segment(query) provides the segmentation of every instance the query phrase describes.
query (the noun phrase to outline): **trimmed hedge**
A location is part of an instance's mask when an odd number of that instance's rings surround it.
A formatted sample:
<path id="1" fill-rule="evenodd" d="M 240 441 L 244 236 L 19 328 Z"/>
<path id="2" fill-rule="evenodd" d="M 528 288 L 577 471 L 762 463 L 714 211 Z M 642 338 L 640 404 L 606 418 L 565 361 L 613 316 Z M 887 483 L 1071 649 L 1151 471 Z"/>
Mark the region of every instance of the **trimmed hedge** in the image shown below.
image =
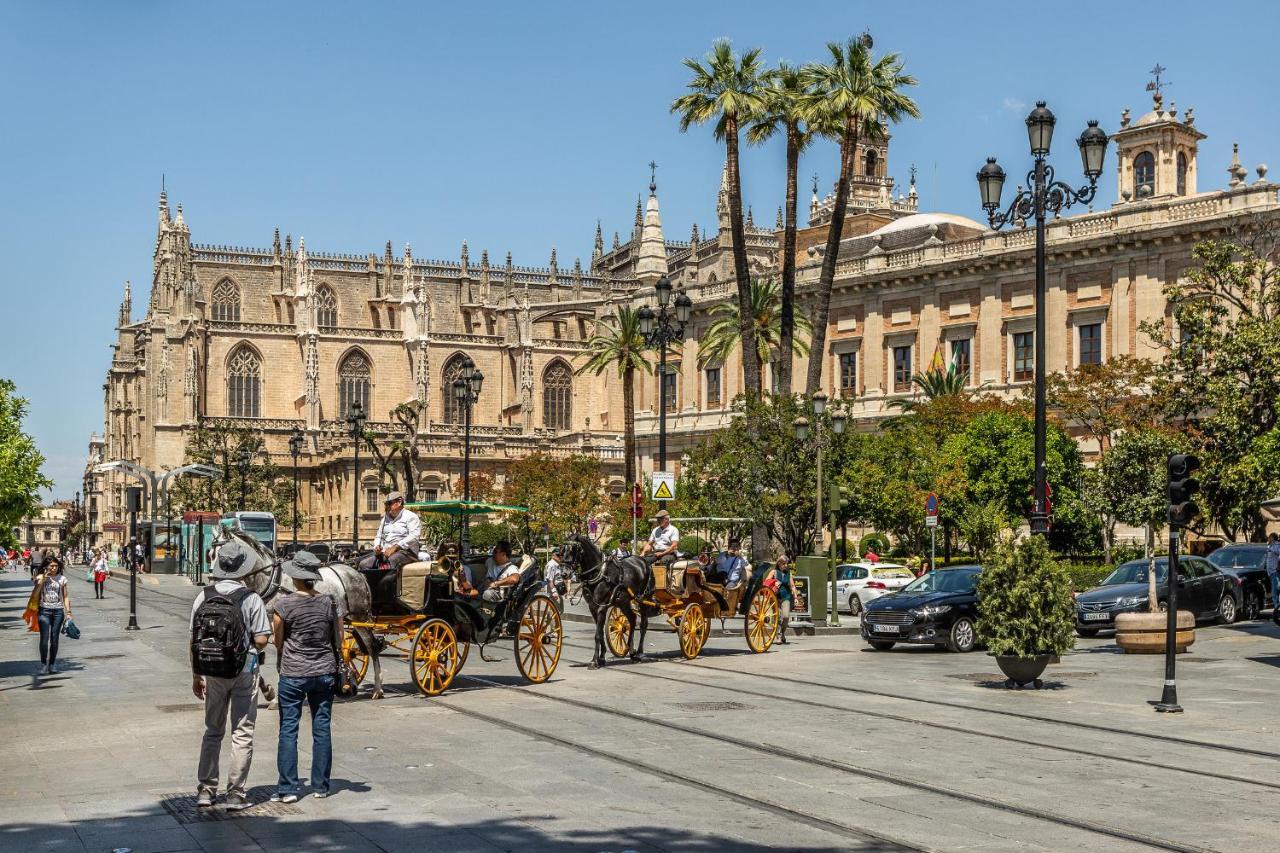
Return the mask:
<path id="1" fill-rule="evenodd" d="M 1111 564 L 1095 564 L 1075 562 L 1061 561 L 1060 565 L 1065 570 L 1071 581 L 1072 589 L 1078 592 L 1087 590 L 1099 585 L 1116 567 Z"/>

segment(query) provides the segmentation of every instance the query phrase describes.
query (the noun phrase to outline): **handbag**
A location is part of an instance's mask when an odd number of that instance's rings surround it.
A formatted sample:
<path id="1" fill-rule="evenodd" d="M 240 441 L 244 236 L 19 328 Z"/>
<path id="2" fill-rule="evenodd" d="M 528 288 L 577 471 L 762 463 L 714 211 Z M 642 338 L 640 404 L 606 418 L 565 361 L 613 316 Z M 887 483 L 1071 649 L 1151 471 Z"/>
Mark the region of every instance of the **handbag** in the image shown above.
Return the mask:
<path id="1" fill-rule="evenodd" d="M 67 619 L 64 624 L 61 632 L 66 635 L 71 639 L 76 640 L 80 639 L 81 633 L 79 629 L 72 620 Z"/>
<path id="2" fill-rule="evenodd" d="M 341 655 L 337 638 L 335 636 L 333 646 L 336 666 L 335 679 L 335 694 L 347 698 L 354 697 L 358 689 L 358 684 L 351 666 Z"/>
<path id="3" fill-rule="evenodd" d="M 768 589 L 776 593 L 779 585 L 778 581 L 774 576 L 763 580 L 763 586 Z"/>

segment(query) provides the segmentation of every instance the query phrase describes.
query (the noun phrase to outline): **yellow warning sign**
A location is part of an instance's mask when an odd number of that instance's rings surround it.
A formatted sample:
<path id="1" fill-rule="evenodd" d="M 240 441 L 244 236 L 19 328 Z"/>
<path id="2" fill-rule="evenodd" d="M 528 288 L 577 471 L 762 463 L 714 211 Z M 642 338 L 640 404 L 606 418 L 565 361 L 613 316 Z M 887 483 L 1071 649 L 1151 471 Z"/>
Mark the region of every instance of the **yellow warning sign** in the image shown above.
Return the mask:
<path id="1" fill-rule="evenodd" d="M 663 472 L 655 472 L 652 476 L 652 499 L 656 501 L 666 501 L 673 500 L 675 496 L 675 477 L 673 473 Z"/>

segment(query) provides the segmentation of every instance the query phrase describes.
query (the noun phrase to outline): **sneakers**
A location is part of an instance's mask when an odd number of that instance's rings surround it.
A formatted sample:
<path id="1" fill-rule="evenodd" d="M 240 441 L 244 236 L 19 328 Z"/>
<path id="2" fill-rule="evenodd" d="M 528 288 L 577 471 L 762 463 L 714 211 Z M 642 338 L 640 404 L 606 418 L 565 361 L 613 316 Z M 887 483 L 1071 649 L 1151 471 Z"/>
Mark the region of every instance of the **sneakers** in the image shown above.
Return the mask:
<path id="1" fill-rule="evenodd" d="M 213 806 L 214 799 L 213 796 L 213 792 L 203 789 L 198 792 L 196 804 L 198 808 L 209 808 Z"/>
<path id="2" fill-rule="evenodd" d="M 328 791 L 316 791 L 311 794 L 312 798 L 318 799 L 322 799 L 328 796 Z"/>
<path id="3" fill-rule="evenodd" d="M 243 794 L 231 792 L 224 797 L 224 808 L 228 811 L 238 811 L 248 808 L 251 804 Z"/>
<path id="4" fill-rule="evenodd" d="M 271 796 L 270 802 L 276 802 L 288 804 L 295 803 L 299 800 L 298 795 L 294 793 L 283 794 L 277 793 Z"/>

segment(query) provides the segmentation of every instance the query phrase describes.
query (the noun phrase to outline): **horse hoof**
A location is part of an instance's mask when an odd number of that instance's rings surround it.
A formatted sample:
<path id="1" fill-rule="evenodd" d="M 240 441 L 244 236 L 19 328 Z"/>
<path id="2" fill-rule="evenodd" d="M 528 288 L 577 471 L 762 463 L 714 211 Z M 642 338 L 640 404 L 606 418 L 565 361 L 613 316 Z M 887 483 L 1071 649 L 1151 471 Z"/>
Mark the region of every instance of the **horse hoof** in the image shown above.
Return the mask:
<path id="1" fill-rule="evenodd" d="M 376 700 L 384 698 L 383 692 L 379 690 L 372 693 L 371 698 Z"/>
<path id="2" fill-rule="evenodd" d="M 648 656 L 642 653 L 637 652 L 630 655 L 629 657 L 631 661 L 636 662 L 646 662 L 649 660 Z"/>
<path id="3" fill-rule="evenodd" d="M 268 710 L 278 710 L 278 704 L 275 700 L 271 700 L 267 706 Z"/>
<path id="4" fill-rule="evenodd" d="M 598 661 L 593 660 L 588 663 L 587 668 L 593 670 L 598 669 L 602 666 Z"/>

